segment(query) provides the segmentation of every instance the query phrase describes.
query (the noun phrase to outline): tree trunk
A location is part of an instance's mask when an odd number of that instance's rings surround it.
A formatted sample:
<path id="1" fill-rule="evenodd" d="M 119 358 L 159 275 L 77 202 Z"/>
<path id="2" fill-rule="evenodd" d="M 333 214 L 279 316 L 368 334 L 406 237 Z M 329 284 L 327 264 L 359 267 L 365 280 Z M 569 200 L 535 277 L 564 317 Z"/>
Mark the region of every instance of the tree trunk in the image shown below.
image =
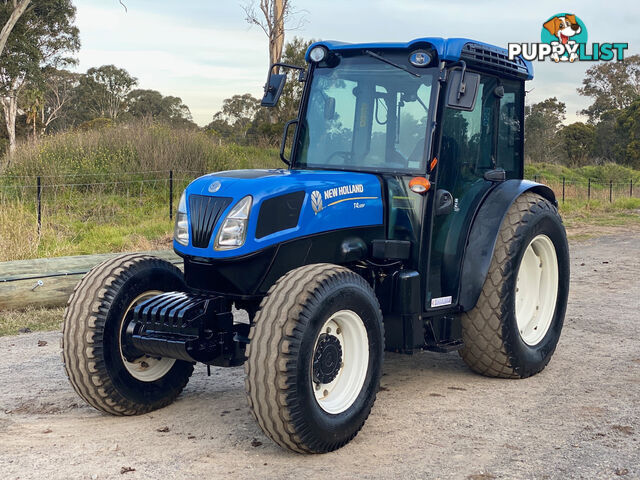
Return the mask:
<path id="1" fill-rule="evenodd" d="M 26 10 L 31 0 L 22 0 L 16 4 L 14 0 L 14 8 L 6 24 L 5 24 L 0 32 L 0 57 L 4 50 L 6 43 L 11 32 L 16 23 Z"/>
<path id="2" fill-rule="evenodd" d="M 269 52 L 271 64 L 281 62 L 285 36 L 284 21 L 284 17 L 287 0 L 273 0 L 273 16 L 270 20 L 271 20 L 269 40 Z M 274 70 L 277 74 L 279 70 L 277 67 Z M 269 19 L 266 21 L 269 23 Z"/>
<path id="3" fill-rule="evenodd" d="M 17 112 L 17 96 L 11 95 L 0 99 L 0 103 L 2 104 L 5 118 L 6 127 L 9 139 L 9 145 L 8 147 L 9 157 L 16 151 L 16 135 L 15 128 Z"/>

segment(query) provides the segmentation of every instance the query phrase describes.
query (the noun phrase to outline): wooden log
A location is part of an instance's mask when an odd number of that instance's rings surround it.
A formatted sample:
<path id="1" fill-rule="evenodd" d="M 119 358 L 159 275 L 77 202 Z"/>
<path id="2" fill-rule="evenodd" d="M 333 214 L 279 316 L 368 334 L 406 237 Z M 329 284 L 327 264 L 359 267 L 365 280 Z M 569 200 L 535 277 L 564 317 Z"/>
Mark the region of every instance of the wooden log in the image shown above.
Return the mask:
<path id="1" fill-rule="evenodd" d="M 22 309 L 28 306 L 49 307 L 65 305 L 68 298 L 77 283 L 89 270 L 103 261 L 121 254 L 99 254 L 97 255 L 88 255 L 2 262 L 0 262 L 0 310 L 11 309 Z M 182 260 L 172 251 L 166 250 L 143 253 L 159 257 L 181 266 Z"/>

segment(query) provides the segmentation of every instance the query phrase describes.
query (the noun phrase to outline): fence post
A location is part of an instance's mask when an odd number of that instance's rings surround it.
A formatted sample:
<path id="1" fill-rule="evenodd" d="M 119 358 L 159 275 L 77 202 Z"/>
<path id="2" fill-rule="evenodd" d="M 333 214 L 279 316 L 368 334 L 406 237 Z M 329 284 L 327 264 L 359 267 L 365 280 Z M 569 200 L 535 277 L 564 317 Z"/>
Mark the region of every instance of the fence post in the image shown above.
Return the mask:
<path id="1" fill-rule="evenodd" d="M 169 175 L 169 206 L 170 220 L 174 219 L 173 218 L 173 170 L 170 170 Z"/>
<path id="2" fill-rule="evenodd" d="M 37 228 L 38 236 L 40 236 L 41 232 L 41 176 L 38 176 L 37 179 Z"/>
<path id="3" fill-rule="evenodd" d="M 609 191 L 610 203 L 612 203 L 612 182 L 613 184 L 612 180 L 610 180 Z"/>
<path id="4" fill-rule="evenodd" d="M 633 197 L 633 178 L 631 178 L 630 181 L 630 187 L 629 191 L 630 193 L 630 197 Z"/>
<path id="5" fill-rule="evenodd" d="M 591 180 L 592 179 L 588 178 L 588 201 L 590 200 L 591 188 Z"/>
<path id="6" fill-rule="evenodd" d="M 538 174 L 534 175 L 534 182 L 537 182 L 537 175 Z"/>
<path id="7" fill-rule="evenodd" d="M 562 203 L 566 202 L 565 201 L 565 178 L 563 175 L 562 182 Z"/>

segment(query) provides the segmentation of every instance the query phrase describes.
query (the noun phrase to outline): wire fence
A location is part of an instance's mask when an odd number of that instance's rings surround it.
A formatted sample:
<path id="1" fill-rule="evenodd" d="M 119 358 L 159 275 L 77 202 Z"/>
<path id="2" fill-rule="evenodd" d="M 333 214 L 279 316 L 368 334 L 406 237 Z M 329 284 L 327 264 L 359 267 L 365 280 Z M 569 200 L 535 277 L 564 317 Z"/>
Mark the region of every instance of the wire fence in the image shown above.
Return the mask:
<path id="1" fill-rule="evenodd" d="M 151 214 L 156 218 L 160 216 L 172 221 L 177 200 L 184 189 L 192 180 L 206 173 L 201 171 L 179 170 L 154 170 L 118 173 L 68 173 L 42 176 L 6 175 L 0 177 L 0 209 L 8 212 L 20 205 L 22 212 L 33 214 L 39 235 L 43 225 L 47 220 L 53 223 L 65 216 L 65 221 L 71 221 L 109 223 L 119 217 L 135 212 Z"/>
<path id="2" fill-rule="evenodd" d="M 534 176 L 532 180 L 548 185 L 554 191 L 559 202 L 563 203 L 567 200 L 589 201 L 594 200 L 612 203 L 621 198 L 640 198 L 640 187 L 637 180 L 631 178 L 627 180 L 604 180 L 588 178 L 577 180 L 563 178 L 547 179 L 543 177 Z"/>
<path id="3" fill-rule="evenodd" d="M 6 175 L 0 177 L 0 209 L 10 209 L 18 203 L 34 216 L 39 234 L 46 219 L 53 224 L 63 216 L 66 220 L 108 222 L 136 211 L 172 220 L 177 200 L 185 187 L 194 179 L 207 172 L 188 170 L 150 170 L 112 173 L 66 173 L 40 176 Z M 560 204 L 568 200 L 614 202 L 621 198 L 640 198 L 640 187 L 634 179 L 605 181 L 589 178 L 582 180 L 562 178 L 546 179 L 535 175 L 532 180 L 549 185 L 554 191 Z"/>

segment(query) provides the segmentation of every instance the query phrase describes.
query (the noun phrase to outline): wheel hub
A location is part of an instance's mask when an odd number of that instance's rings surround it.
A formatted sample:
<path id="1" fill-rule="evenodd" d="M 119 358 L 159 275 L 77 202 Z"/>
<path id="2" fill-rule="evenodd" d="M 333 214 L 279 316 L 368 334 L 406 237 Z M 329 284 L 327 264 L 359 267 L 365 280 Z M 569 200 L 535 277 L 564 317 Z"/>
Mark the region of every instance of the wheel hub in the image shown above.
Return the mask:
<path id="1" fill-rule="evenodd" d="M 328 334 L 323 334 L 319 337 L 313 360 L 313 374 L 314 382 L 322 384 L 327 384 L 333 381 L 337 376 L 340 370 L 342 363 L 342 348 L 339 340 L 336 336 Z"/>

